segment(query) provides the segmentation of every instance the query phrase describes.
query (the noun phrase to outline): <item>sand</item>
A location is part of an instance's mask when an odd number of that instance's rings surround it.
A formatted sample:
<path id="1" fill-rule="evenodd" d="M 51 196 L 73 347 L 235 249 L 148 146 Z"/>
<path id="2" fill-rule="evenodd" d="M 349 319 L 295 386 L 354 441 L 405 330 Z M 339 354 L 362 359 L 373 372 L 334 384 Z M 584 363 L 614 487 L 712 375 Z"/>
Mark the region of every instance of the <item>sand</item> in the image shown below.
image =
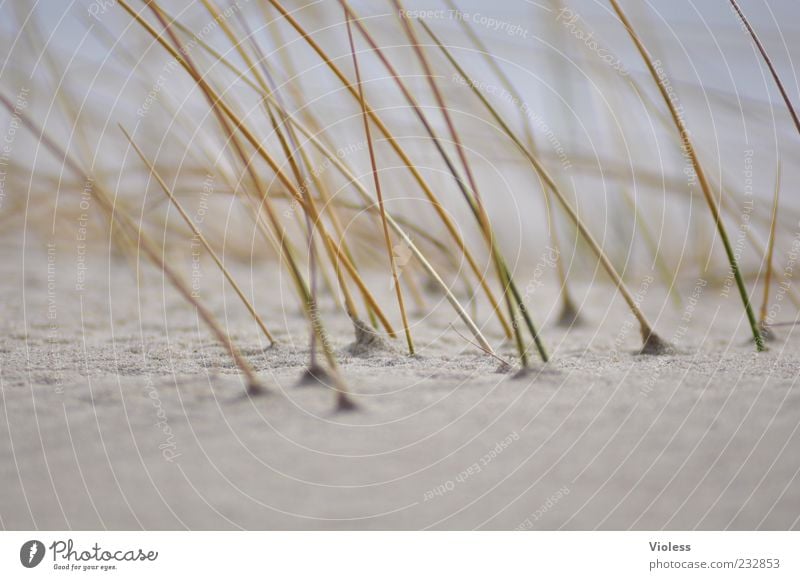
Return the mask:
<path id="1" fill-rule="evenodd" d="M 193 313 L 151 268 L 144 268 L 138 284 L 131 268 L 99 256 L 89 258 L 89 281 L 82 290 L 75 289 L 74 247 L 62 250 L 48 276 L 46 247 L 29 243 L 27 252 L 8 244 L 0 267 L 2 304 L 0 450 L 0 525 L 6 529 L 736 529 L 787 529 L 800 527 L 800 414 L 798 336 L 782 327 L 767 353 L 755 355 L 736 296 L 687 281 L 680 309 L 651 290 L 643 304 L 664 337 L 680 348 L 674 356 L 638 356 L 638 332 L 613 289 L 600 283 L 576 285 L 584 327 L 559 329 L 554 297 L 537 288 L 528 300 L 554 358 L 546 367 L 535 361 L 529 373 L 498 372 L 501 363 L 472 347 L 449 327 L 467 334 L 444 300 L 429 294 L 430 312 L 412 317 L 419 356 L 404 356 L 402 334 L 388 349 L 351 354 L 352 328 L 328 300 L 321 305 L 347 381 L 359 405 L 358 412 L 334 413 L 334 394 L 324 386 L 297 386 L 308 354 L 307 332 L 294 299 L 275 290 L 275 276 L 260 275 L 245 285 L 281 343 L 270 350 L 232 293 L 204 266 L 203 293 L 252 361 L 271 394 L 248 398 L 236 370 Z M 502 357 L 512 357 L 513 351 L 492 324 L 485 332 Z M 393 306 L 388 280 L 373 283 L 387 298 L 383 303 Z"/>

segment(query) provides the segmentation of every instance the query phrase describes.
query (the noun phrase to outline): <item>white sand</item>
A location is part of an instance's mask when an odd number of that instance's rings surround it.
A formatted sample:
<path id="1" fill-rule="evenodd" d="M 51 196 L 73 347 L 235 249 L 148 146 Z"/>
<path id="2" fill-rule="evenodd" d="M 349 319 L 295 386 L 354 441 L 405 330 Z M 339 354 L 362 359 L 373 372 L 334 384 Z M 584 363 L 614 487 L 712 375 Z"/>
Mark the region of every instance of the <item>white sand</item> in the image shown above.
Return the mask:
<path id="1" fill-rule="evenodd" d="M 797 388 L 798 338 L 785 329 L 766 355 L 753 353 L 735 293 L 720 299 L 718 290 L 705 290 L 687 331 L 680 331 L 682 311 L 653 294 L 643 303 L 665 338 L 676 339 L 686 353 L 658 358 L 636 356 L 637 330 L 609 290 L 593 289 L 582 311 L 588 325 L 566 332 L 546 321 L 544 334 L 554 362 L 522 378 L 495 372 L 499 364 L 470 346 L 447 327 L 452 323 L 465 332 L 445 303 L 414 327 L 420 354 L 415 360 L 392 352 L 359 359 L 345 354 L 352 334 L 344 317 L 324 307 L 349 385 L 358 395 L 360 412 L 334 415 L 332 393 L 321 387 L 294 387 L 307 356 L 306 332 L 291 298 L 284 305 L 266 277 L 256 282 L 257 304 L 283 344 L 262 353 L 263 340 L 230 291 L 214 302 L 273 394 L 248 400 L 233 366 L 192 313 L 168 287 L 162 299 L 161 277 L 148 270 L 140 297 L 129 266 L 115 267 L 110 290 L 100 257 L 91 257 L 92 281 L 79 298 L 72 263 L 58 270 L 55 292 L 57 332 L 49 329 L 46 255 L 30 252 L 23 271 L 19 248 L 8 249 L 1 267 L 2 340 L 0 439 L 0 524 L 5 528 L 215 529 L 220 528 L 300 529 L 511 529 L 755 529 L 800 528 L 800 395 Z M 538 321 L 555 317 L 551 299 L 536 293 L 529 301 Z M 207 265 L 203 288 L 217 288 Z M 495 327 L 486 332 L 495 345 L 501 342 Z M 511 345 L 502 345 L 501 354 L 511 356 Z"/>

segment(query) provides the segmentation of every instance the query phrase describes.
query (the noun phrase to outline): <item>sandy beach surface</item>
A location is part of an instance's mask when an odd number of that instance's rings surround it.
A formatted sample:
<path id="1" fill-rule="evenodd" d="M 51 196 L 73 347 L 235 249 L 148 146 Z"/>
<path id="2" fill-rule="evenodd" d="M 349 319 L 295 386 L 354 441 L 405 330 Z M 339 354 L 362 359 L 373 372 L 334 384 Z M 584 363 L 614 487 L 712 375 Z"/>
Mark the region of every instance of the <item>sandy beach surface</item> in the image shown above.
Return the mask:
<path id="1" fill-rule="evenodd" d="M 683 306 L 650 292 L 642 303 L 662 335 L 680 347 L 678 354 L 656 357 L 637 355 L 638 330 L 611 287 L 579 288 L 584 326 L 567 330 L 556 327 L 554 297 L 537 288 L 528 299 L 554 357 L 546 367 L 535 361 L 526 375 L 498 371 L 501 363 L 475 349 L 450 328 L 467 333 L 441 296 L 427 295 L 431 312 L 412 318 L 419 356 L 406 357 L 400 337 L 388 349 L 355 356 L 348 351 L 353 329 L 328 301 L 321 305 L 347 381 L 361 407 L 357 412 L 334 413 L 332 392 L 324 386 L 296 386 L 309 353 L 307 330 L 296 302 L 264 272 L 245 285 L 281 343 L 271 350 L 230 289 L 215 280 L 211 265 L 204 265 L 203 293 L 257 369 L 271 394 L 248 398 L 235 368 L 195 314 L 155 271 L 144 266 L 139 281 L 128 263 L 106 267 L 107 258 L 91 257 L 91 284 L 76 285 L 74 247 L 58 254 L 49 270 L 46 245 L 24 251 L 10 244 L 2 261 L 0 357 L 0 525 L 6 529 L 784 529 L 800 528 L 800 393 L 797 388 L 800 337 L 783 327 L 767 353 L 755 354 L 737 296 L 698 284 L 682 286 Z M 495 324 L 485 331 L 502 356 L 513 356 Z M 388 284 L 382 279 L 388 312 L 397 320 Z"/>

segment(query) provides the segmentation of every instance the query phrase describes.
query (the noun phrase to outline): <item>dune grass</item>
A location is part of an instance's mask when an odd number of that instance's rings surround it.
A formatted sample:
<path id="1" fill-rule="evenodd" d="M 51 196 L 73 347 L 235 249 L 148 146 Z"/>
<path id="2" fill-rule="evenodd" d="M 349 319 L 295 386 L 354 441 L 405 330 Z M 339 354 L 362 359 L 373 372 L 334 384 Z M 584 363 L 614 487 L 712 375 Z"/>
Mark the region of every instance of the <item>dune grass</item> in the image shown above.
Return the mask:
<path id="1" fill-rule="evenodd" d="M 380 215 L 385 244 L 398 305 L 401 315 L 408 348 L 409 355 L 415 355 L 413 340 L 406 311 L 395 258 L 395 254 L 387 219 L 379 172 L 376 159 L 364 94 L 364 88 L 360 73 L 350 21 L 349 13 L 346 17 L 348 41 L 352 57 L 359 99 L 362 109 L 362 115 L 364 123 L 364 132 L 366 136 L 372 174 Z"/>
<path id="2" fill-rule="evenodd" d="M 270 272 L 282 267 L 302 312 L 309 346 L 301 381 L 324 385 L 335 393 L 336 410 L 358 409 L 347 383 L 328 317 L 349 317 L 356 342 L 399 338 L 401 328 L 409 355 L 424 352 L 424 342 L 409 318 L 425 323 L 432 302 L 441 297 L 472 336 L 468 337 L 451 323 L 443 326 L 463 340 L 463 347 L 495 360 L 506 373 L 514 362 L 527 369 L 534 348 L 543 364 L 551 359 L 543 331 L 533 320 L 545 303 L 519 280 L 534 251 L 525 246 L 512 264 L 507 258 L 502 217 L 491 196 L 495 189 L 478 158 L 517 164 L 526 191 L 541 189 L 542 213 L 519 221 L 556 248 L 554 323 L 562 333 L 591 322 L 572 297 L 579 273 L 565 268 L 557 223 L 568 227 L 576 250 L 569 265 L 584 262 L 604 271 L 640 328 L 642 354 L 677 353 L 656 331 L 631 283 L 630 257 L 644 254 L 680 310 L 679 283 L 685 258 L 664 260 L 664 221 L 658 238 L 651 230 L 659 211 L 639 204 L 638 185 L 683 193 L 674 203 L 691 205 L 684 179 L 627 163 L 628 144 L 608 117 L 596 123 L 609 146 L 598 155 L 575 134 L 564 137 L 575 172 L 612 179 L 619 195 L 605 201 L 604 212 L 633 225 L 629 242 L 595 238 L 589 188 L 582 184 L 568 196 L 576 175 L 559 169 L 559 156 L 521 105 L 535 102 L 491 47 L 492 39 L 463 17 L 453 25 L 468 45 L 456 48 L 443 41 L 445 23 L 407 16 L 403 0 L 386 0 L 392 14 L 361 16 L 347 0 L 298 8 L 281 0 L 267 0 L 235 9 L 220 0 L 203 0 L 173 16 L 163 0 L 117 0 L 135 38 L 143 37 L 192 86 L 193 96 L 166 87 L 157 104 L 172 120 L 156 151 L 146 136 L 156 123 L 146 118 L 129 131 L 119 124 L 124 160 L 133 151 L 135 161 L 123 171 L 145 185 L 112 192 L 107 185 L 116 169 L 97 165 L 92 134 L 104 130 L 61 83 L 59 59 L 35 27 L 26 30 L 33 51 L 43 51 L 42 61 L 58 107 L 72 128 L 67 141 L 26 112 L 20 118 L 33 136 L 69 170 L 63 175 L 41 171 L 36 177 L 44 189 L 77 190 L 88 182 L 111 230 L 111 241 L 138 269 L 140 256 L 160 271 L 233 360 L 252 395 L 267 392 L 255 369 L 213 314 L 209 301 L 192 292 L 177 267 L 165 257 L 174 241 L 190 236 L 204 249 L 271 347 L 278 345 L 272 329 L 280 313 L 259 311 L 255 295 L 274 289 L 244 289 L 229 262 L 228 234 L 216 220 L 202 225 L 191 216 L 198 176 L 221 174 L 222 185 L 212 193 L 238 205 L 254 236 L 238 257 Z M 770 210 L 760 206 L 752 218 L 766 236 L 766 242 L 750 227 L 739 235 L 762 260 L 758 269 L 742 270 L 725 225 L 743 199 L 720 167 L 718 188 L 708 172 L 651 50 L 658 40 L 635 28 L 617 0 L 608 0 L 647 70 L 645 78 L 619 81 L 583 47 L 587 77 L 603 77 L 609 109 L 624 107 L 623 96 L 632 96 L 666 132 L 669 145 L 686 153 L 726 257 L 711 256 L 712 239 L 691 246 L 698 260 L 731 272 L 757 349 L 763 351 L 772 326 L 785 324 L 769 320 L 770 294 L 777 283 L 796 307 L 800 297 L 791 284 L 791 272 L 781 267 L 781 229 L 796 221 L 781 205 L 781 170 L 779 161 Z M 117 38 L 111 25 L 88 22 L 102 44 L 115 54 L 137 91 L 151 86 L 150 72 L 128 35 Z M 799 135 L 800 122 L 773 61 L 736 0 L 729 0 L 770 72 Z M 484 90 L 486 74 L 516 102 L 513 115 Z M 184 146 L 186 167 L 172 168 L 168 139 Z M 426 209 L 410 216 L 396 200 L 402 196 L 424 200 Z M 554 82 L 565 99 L 578 101 L 576 79 Z M 362 154 L 342 155 L 342 135 L 366 144 Z M 202 34 L 190 22 L 201 16 L 212 21 L 219 34 Z M 757 318 L 745 282 L 764 289 Z M 554 74 L 572 46 L 567 49 L 536 74 Z M 722 92 L 716 101 L 733 110 L 740 100 Z M 208 114 L 200 123 L 185 105 L 189 100 Z M 552 32 L 569 44 L 571 38 L 556 20 Z M 1 106 L 16 115 L 13 101 L 0 91 Z M 161 192 L 156 199 L 148 198 L 146 185 L 154 181 Z M 156 226 L 164 232 L 159 244 L 147 234 Z M 53 207 L 52 229 L 66 221 Z M 626 113 L 621 124 L 634 126 L 638 119 Z M 375 280 L 387 280 L 388 291 L 379 293 Z M 459 11 L 454 0 L 442 0 L 448 9 Z M 751 101 L 748 106 L 764 109 L 770 103 Z M 450 74 L 464 82 L 441 82 Z M 654 82 L 659 94 L 642 86 Z M 567 5 L 552 1 L 554 12 Z M 439 293 L 426 295 L 429 284 Z M 385 356 L 401 355 L 387 348 Z"/>
<path id="3" fill-rule="evenodd" d="M 742 277 L 738 262 L 729 238 L 719 207 L 718 202 L 712 190 L 691 139 L 684 119 L 678 111 L 674 99 L 670 94 L 664 78 L 659 73 L 650 54 L 621 7 L 616 0 L 609 0 L 615 12 L 628 33 L 654 81 L 657 85 L 660 93 L 669 111 L 677 130 L 680 135 L 683 147 L 689 158 L 710 212 L 723 244 L 727 258 L 739 292 L 757 350 L 762 351 L 766 349 L 750 300 L 749 294 Z"/>
<path id="4" fill-rule="evenodd" d="M 643 343 L 642 352 L 646 354 L 659 354 L 669 351 L 669 345 L 658 336 L 634 297 L 615 268 L 578 214 L 561 191 L 554 178 L 542 163 L 522 141 L 488 99 L 479 89 L 477 84 L 458 63 L 451 53 L 426 24 L 420 22 L 457 72 L 465 79 L 467 85 L 486 108 L 502 130 L 512 141 L 529 162 L 537 174 L 556 198 L 582 237 L 599 259 L 601 264 L 620 292 L 639 324 Z"/>

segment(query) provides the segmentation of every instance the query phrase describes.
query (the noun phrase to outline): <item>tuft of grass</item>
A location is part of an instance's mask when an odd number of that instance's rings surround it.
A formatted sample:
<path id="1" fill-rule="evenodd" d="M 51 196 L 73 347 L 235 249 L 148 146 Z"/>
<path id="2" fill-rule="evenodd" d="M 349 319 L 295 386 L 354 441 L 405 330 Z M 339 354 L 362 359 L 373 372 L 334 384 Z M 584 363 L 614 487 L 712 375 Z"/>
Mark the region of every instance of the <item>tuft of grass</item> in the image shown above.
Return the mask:
<path id="1" fill-rule="evenodd" d="M 238 130 L 245 139 L 270 166 L 282 184 L 292 192 L 300 205 L 306 209 L 305 202 L 297 187 L 285 174 L 278 163 L 235 112 L 217 93 L 206 78 L 199 71 L 185 48 L 172 29 L 164 14 L 154 0 L 147 0 L 146 5 L 154 14 L 175 46 L 175 48 L 124 0 L 118 2 L 134 20 L 154 38 L 182 67 L 191 77 L 201 90 L 220 124 L 250 172 L 258 191 L 263 191 L 251 165 L 234 135 L 233 129 Z M 318 311 L 318 307 L 293 255 L 287 251 L 284 242 L 287 236 L 286 230 L 265 191 L 261 198 L 261 207 L 265 210 L 282 254 L 302 302 L 306 316 L 321 345 L 335 383 L 332 387 L 337 393 L 337 406 L 342 409 L 351 409 L 354 405 L 346 386 L 340 374 L 338 362 Z"/>
<path id="2" fill-rule="evenodd" d="M 442 141 L 437 135 L 429 121 L 409 89 L 379 46 L 350 6 L 345 0 L 340 0 L 340 4 L 352 15 L 359 30 L 388 72 L 430 137 L 436 149 L 463 195 L 484 234 L 504 290 L 504 294 L 512 321 L 518 351 L 523 364 L 527 366 L 527 350 L 524 345 L 519 328 L 514 322 L 513 307 L 515 306 L 509 303 L 513 300 L 534 340 L 543 362 L 547 362 L 548 357 L 535 327 L 519 292 L 502 257 L 493 241 L 493 236 L 487 234 L 487 222 L 481 215 L 480 207 L 476 199 L 474 190 L 470 190 L 442 145 Z M 425 74 L 428 79 L 432 79 L 432 71 Z M 452 123 L 448 126 L 452 132 Z M 444 112 L 447 108 L 440 106 Z M 433 90 L 437 92 L 434 83 Z"/>
<path id="3" fill-rule="evenodd" d="M 668 108 L 685 150 L 690 159 L 708 207 L 723 244 L 743 305 L 753 336 L 757 351 L 764 351 L 766 347 L 751 305 L 749 295 L 745 285 L 716 200 L 693 145 L 684 120 L 677 110 L 675 104 L 669 94 L 663 78 L 658 74 L 652 58 L 622 9 L 616 0 L 608 0 L 628 33 L 654 81 L 657 85 L 663 99 Z"/>
<path id="4" fill-rule="evenodd" d="M 642 354 L 662 354 L 670 349 L 669 345 L 655 333 L 653 328 L 624 282 L 603 250 L 559 188 L 555 180 L 535 154 L 526 146 L 487 98 L 478 88 L 478 84 L 467 73 L 445 46 L 425 23 L 420 22 L 457 72 L 466 80 L 468 85 L 503 131 L 512 141 L 528 161 L 549 190 L 553 193 L 583 238 L 598 258 L 602 266 L 620 292 L 639 324 L 643 343 Z"/>
<path id="5" fill-rule="evenodd" d="M 284 122 L 292 127 L 318 151 L 347 181 L 356 191 L 363 201 L 365 209 L 376 210 L 374 201 L 370 193 L 336 153 L 320 139 L 318 132 L 310 128 L 283 109 L 274 95 L 266 92 L 234 65 L 200 39 L 198 39 L 198 44 L 218 60 L 281 114 Z M 386 210 L 386 216 L 388 223 L 409 249 L 422 267 L 444 294 L 448 301 L 476 339 L 481 349 L 493 355 L 494 351 L 483 334 L 428 259 L 421 251 L 403 228 L 413 230 L 422 237 L 434 241 L 424 230 L 417 230 L 413 224 L 404 223 L 402 218 L 395 218 Z M 350 262 L 344 244 L 345 250 L 341 256 L 341 262 L 354 273 L 355 269 Z M 434 244 L 444 251 L 446 247 L 436 240 Z M 333 200 L 326 199 L 326 206 Z M 460 236 L 453 230 L 460 241 Z M 373 304 L 368 299 L 368 306 Z"/>
<path id="6" fill-rule="evenodd" d="M 366 107 L 371 121 L 384 137 L 420 187 L 460 251 L 464 256 L 482 288 L 504 330 L 507 337 L 511 336 L 511 328 L 502 313 L 498 301 L 489 287 L 486 278 L 473 255 L 468 249 L 456 225 L 446 211 L 433 190 L 397 139 L 370 105 Z M 347 78 L 342 71 L 290 12 L 277 0 L 267 0 L 318 55 L 326 65 L 353 97 L 358 102 L 358 91 Z M 358 26 L 359 21 L 356 15 L 355 21 Z"/>
<path id="7" fill-rule="evenodd" d="M 350 14 L 346 13 L 347 30 L 348 40 L 352 57 L 364 125 L 364 130 L 367 140 L 370 161 L 376 196 L 377 197 L 385 243 L 398 304 L 402 320 L 408 348 L 410 355 L 414 356 L 414 345 L 404 303 L 403 293 L 400 283 L 390 231 L 386 217 L 386 213 L 379 174 L 365 101 L 363 84 L 361 78 L 350 21 Z"/>

